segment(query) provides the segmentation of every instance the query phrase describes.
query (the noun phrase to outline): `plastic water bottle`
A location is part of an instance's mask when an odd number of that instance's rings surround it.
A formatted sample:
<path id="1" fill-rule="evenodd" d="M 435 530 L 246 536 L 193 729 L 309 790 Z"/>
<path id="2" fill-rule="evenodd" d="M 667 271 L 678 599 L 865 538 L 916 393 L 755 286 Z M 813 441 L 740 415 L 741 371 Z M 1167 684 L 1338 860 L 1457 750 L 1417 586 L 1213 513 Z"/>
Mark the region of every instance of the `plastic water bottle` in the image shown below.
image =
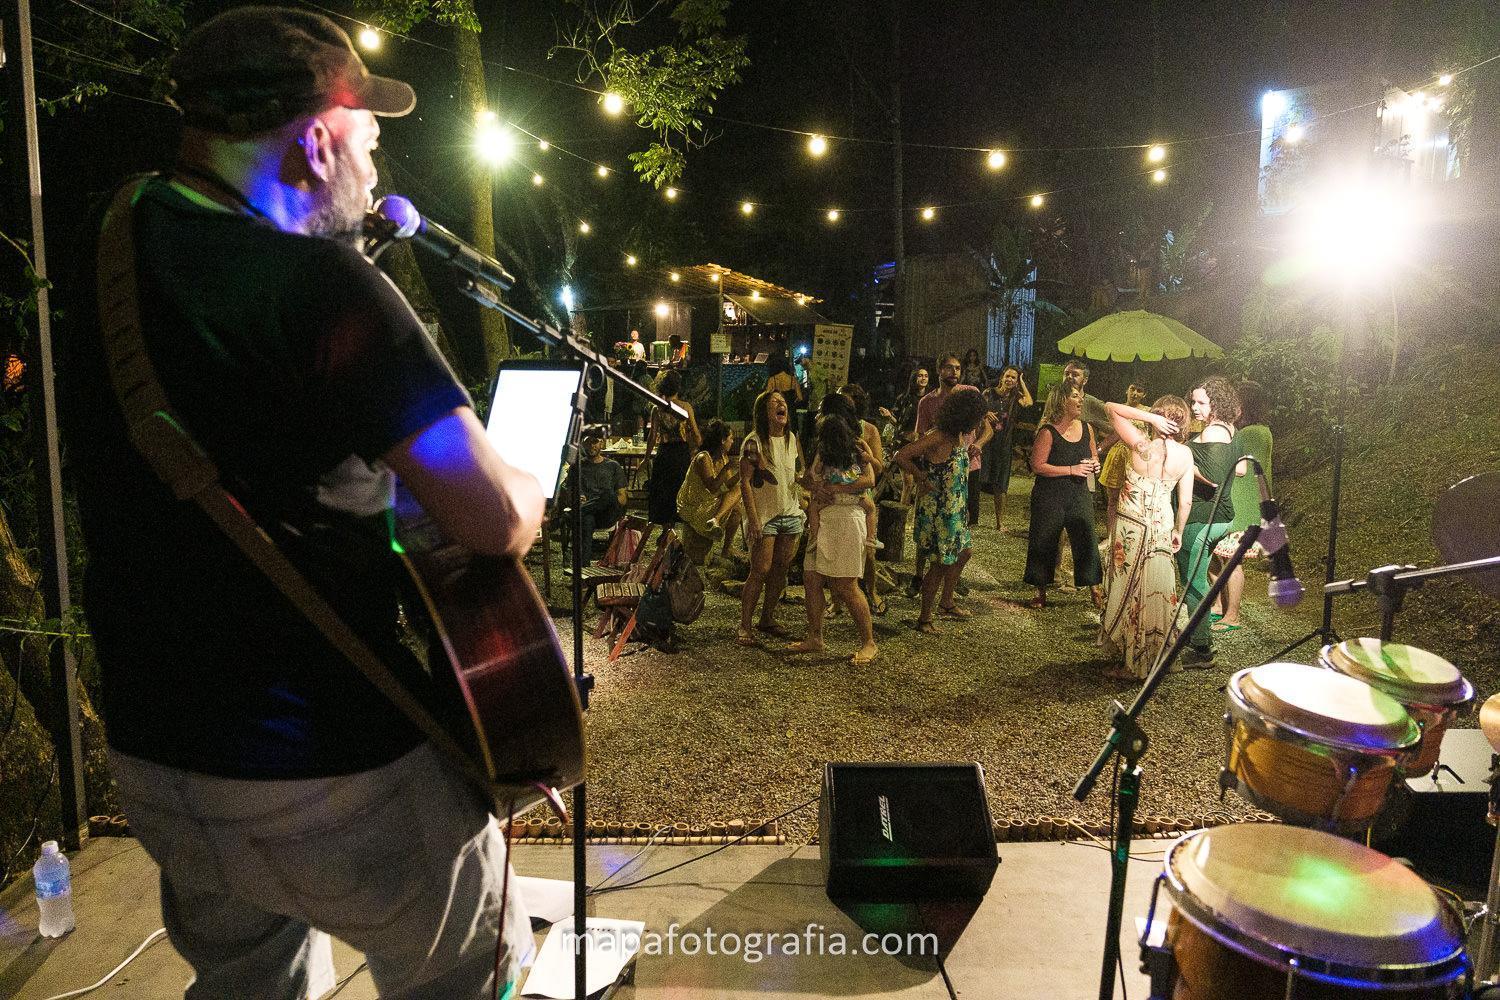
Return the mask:
<path id="1" fill-rule="evenodd" d="M 40 915 L 39 932 L 46 937 L 61 937 L 76 927 L 72 902 L 70 864 L 56 841 L 48 841 L 43 844 L 41 855 L 33 867 L 35 889 Z"/>

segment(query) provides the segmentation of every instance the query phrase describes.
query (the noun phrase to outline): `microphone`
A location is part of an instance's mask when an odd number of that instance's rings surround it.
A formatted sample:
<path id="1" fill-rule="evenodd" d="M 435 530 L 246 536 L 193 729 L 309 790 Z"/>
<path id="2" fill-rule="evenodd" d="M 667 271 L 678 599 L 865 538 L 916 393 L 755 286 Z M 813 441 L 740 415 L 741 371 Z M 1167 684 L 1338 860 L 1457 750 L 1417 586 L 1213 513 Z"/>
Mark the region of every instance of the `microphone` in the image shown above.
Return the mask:
<path id="1" fill-rule="evenodd" d="M 446 262 L 471 277 L 499 287 L 501 291 L 509 291 L 516 280 L 499 262 L 484 254 L 441 225 L 421 215 L 410 200 L 400 195 L 387 195 L 380 199 L 366 218 L 366 230 L 372 236 L 390 239 L 411 239 L 439 256 Z"/>
<path id="2" fill-rule="evenodd" d="M 1258 542 L 1270 558 L 1270 579 L 1268 585 L 1268 597 L 1279 607 L 1293 607 L 1303 599 L 1305 589 L 1296 577 L 1290 555 L 1288 534 L 1281 518 L 1279 504 L 1271 497 L 1264 471 L 1259 462 L 1247 456 L 1254 466 L 1261 497 L 1260 508 L 1262 527 Z"/>

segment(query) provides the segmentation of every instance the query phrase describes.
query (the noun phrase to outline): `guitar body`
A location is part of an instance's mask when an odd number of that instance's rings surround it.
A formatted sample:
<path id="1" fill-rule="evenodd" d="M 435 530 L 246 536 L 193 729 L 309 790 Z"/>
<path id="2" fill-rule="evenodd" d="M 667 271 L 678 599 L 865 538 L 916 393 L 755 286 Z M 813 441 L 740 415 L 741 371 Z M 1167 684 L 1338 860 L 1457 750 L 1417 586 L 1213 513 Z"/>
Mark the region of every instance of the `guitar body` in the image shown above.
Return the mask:
<path id="1" fill-rule="evenodd" d="M 516 559 L 477 556 L 447 540 L 404 489 L 397 497 L 397 538 L 405 552 L 401 554 L 421 595 L 446 661 L 430 663 L 437 700 L 436 714 L 469 753 L 501 813 L 518 813 L 584 780 L 585 758 L 582 713 L 576 687 L 547 609 L 527 571 Z"/>

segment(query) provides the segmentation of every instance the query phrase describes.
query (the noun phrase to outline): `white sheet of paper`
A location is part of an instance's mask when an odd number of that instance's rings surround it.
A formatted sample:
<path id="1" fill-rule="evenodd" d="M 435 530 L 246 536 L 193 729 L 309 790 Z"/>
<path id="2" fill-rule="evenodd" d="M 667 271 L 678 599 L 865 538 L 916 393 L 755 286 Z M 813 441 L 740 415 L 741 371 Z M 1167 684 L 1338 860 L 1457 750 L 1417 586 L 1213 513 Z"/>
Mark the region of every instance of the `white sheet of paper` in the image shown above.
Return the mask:
<path id="1" fill-rule="evenodd" d="M 640 949 L 644 922 L 593 917 L 587 919 L 586 953 L 587 957 L 586 992 L 592 994 L 603 989 L 618 979 L 622 971 Z M 574 940 L 570 921 L 552 925 L 527 978 L 521 994 L 567 1000 L 576 996 L 574 978 Z"/>
<path id="2" fill-rule="evenodd" d="M 520 892 L 526 911 L 531 918 L 551 925 L 573 915 L 574 910 L 573 890 L 574 884 L 571 880 L 560 880 L 517 875 L 515 879 L 516 889 Z"/>

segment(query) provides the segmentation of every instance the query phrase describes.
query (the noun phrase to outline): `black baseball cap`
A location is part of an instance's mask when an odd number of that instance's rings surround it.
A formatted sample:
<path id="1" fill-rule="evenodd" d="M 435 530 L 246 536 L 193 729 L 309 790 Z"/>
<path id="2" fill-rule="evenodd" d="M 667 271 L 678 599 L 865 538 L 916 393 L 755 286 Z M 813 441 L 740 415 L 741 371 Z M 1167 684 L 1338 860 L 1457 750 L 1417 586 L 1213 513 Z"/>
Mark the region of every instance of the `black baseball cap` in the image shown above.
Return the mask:
<path id="1" fill-rule="evenodd" d="M 370 74 L 345 31 L 329 17 L 310 11 L 273 6 L 245 6 L 220 14 L 191 32 L 169 63 L 170 101 L 183 112 L 185 124 L 219 133 L 249 135 L 281 126 L 299 117 L 337 107 L 368 109 L 377 115 L 400 116 L 409 113 L 415 106 L 415 92 L 406 82 Z"/>

